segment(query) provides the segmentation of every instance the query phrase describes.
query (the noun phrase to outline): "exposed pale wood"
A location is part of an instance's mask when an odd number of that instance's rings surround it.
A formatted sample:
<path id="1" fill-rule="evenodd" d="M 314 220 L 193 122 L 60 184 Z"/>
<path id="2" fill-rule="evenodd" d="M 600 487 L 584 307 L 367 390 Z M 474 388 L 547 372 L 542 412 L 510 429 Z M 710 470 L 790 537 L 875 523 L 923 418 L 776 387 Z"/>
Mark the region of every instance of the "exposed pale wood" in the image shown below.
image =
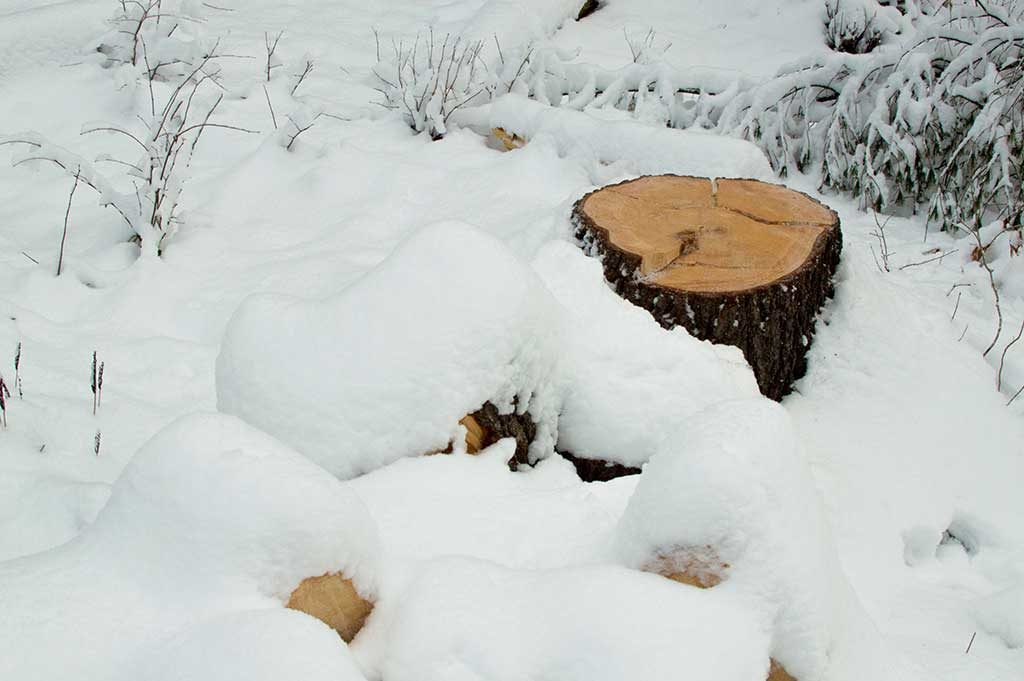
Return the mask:
<path id="1" fill-rule="evenodd" d="M 711 547 L 704 546 L 678 549 L 660 554 L 643 566 L 644 571 L 657 573 L 671 580 L 700 588 L 710 588 L 716 586 L 726 579 L 730 566 L 719 558 L 717 552 Z"/>
<path id="2" fill-rule="evenodd" d="M 492 132 L 498 140 L 502 142 L 506 149 L 510 151 L 523 147 L 526 143 L 525 139 L 513 133 L 508 132 L 502 128 L 498 127 L 492 129 Z"/>
<path id="3" fill-rule="evenodd" d="M 767 681 L 797 681 L 778 663 L 773 658 L 770 662 L 770 669 Z"/>
<path id="4" fill-rule="evenodd" d="M 467 453 L 472 454 L 476 454 L 486 447 L 485 443 L 489 434 L 471 413 L 458 422 L 466 428 L 465 444 Z"/>
<path id="5" fill-rule="evenodd" d="M 304 579 L 290 596 L 287 607 L 310 615 L 322 621 L 336 631 L 347 642 L 351 642 L 362 627 L 373 608 L 373 604 L 359 595 L 352 582 L 339 573 L 334 573 Z"/>
<path id="6" fill-rule="evenodd" d="M 721 180 L 716 182 L 701 178 L 662 176 L 644 178 L 590 194 L 582 204 L 582 211 L 605 232 L 610 243 L 641 258 L 640 273 L 652 283 L 686 291 L 721 293 L 741 292 L 779 280 L 802 266 L 807 260 L 818 237 L 834 220 L 833 214 L 803 195 L 771 185 L 746 181 Z"/>

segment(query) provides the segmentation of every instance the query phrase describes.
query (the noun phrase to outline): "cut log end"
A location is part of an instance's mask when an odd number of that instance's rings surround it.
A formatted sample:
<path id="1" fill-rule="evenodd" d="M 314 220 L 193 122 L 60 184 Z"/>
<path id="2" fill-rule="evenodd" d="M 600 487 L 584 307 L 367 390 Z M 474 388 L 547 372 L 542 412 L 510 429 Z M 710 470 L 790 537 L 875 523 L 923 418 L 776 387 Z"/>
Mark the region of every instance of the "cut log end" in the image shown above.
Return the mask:
<path id="1" fill-rule="evenodd" d="M 668 175 L 644 177 L 596 190 L 577 202 L 573 214 L 577 237 L 588 253 L 602 257 L 606 277 L 623 297 L 649 310 L 663 327 L 684 326 L 696 337 L 741 348 L 753 369 L 763 394 L 779 400 L 805 371 L 805 352 L 813 335 L 815 315 L 832 291 L 832 277 L 838 264 L 842 241 L 837 214 L 808 196 L 777 185 L 752 180 L 712 179 Z"/>
<path id="2" fill-rule="evenodd" d="M 506 150 L 510 151 L 521 148 L 526 145 L 526 140 L 514 133 L 511 133 L 500 127 L 492 128 L 492 133 L 502 144 Z"/>
<path id="3" fill-rule="evenodd" d="M 338 573 L 304 579 L 291 594 L 286 607 L 303 612 L 320 620 L 336 631 L 344 641 L 351 642 L 363 626 L 373 608 L 372 603 L 361 596 L 355 588 L 351 580 Z"/>

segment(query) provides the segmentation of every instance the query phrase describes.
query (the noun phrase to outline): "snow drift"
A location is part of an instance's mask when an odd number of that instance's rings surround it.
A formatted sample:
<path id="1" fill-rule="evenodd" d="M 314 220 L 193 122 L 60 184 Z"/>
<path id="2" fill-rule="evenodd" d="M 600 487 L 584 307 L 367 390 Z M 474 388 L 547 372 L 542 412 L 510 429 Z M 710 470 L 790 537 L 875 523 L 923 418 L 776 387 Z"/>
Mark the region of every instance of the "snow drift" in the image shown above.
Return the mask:
<path id="1" fill-rule="evenodd" d="M 462 224 L 445 223 L 426 228 L 405 242 L 380 266 L 334 299 L 311 302 L 272 296 L 255 297 L 243 303 L 230 322 L 217 363 L 218 407 L 271 433 L 342 478 L 353 477 L 404 457 L 444 449 L 452 440 L 461 441 L 459 419 L 490 401 L 505 412 L 528 408 L 538 427 L 536 452 L 551 451 L 558 400 L 550 386 L 559 325 L 557 307 L 534 273 L 495 238 Z"/>
<path id="2" fill-rule="evenodd" d="M 377 529 L 362 503 L 324 470 L 232 417 L 199 414 L 179 420 L 155 436 L 128 465 L 95 523 L 76 539 L 53 550 L 0 565 L 0 627 L 0 678 L 28 681 L 71 677 L 85 681 L 115 679 L 121 670 L 146 669 L 148 679 L 154 663 L 202 654 L 221 679 L 240 665 L 249 670 L 253 660 L 238 660 L 231 651 L 260 647 L 262 640 L 282 634 L 309 639 L 300 647 L 276 646 L 284 666 L 305 653 L 315 646 L 328 667 L 339 668 L 338 653 L 323 650 L 328 637 L 335 649 L 344 645 L 328 627 L 302 614 L 283 615 L 283 602 L 303 578 L 341 570 L 367 594 L 376 591 Z M 247 612 L 248 625 L 242 628 L 207 622 L 243 611 L 273 611 L 265 616 Z"/>
<path id="3" fill-rule="evenodd" d="M 726 401 L 707 409 L 682 425 L 677 435 L 666 440 L 644 470 L 620 523 L 619 547 L 626 564 L 643 568 L 655 559 L 689 561 L 689 553 L 711 554 L 725 566 L 724 582 L 711 591 L 736 593 L 747 600 L 772 638 L 771 653 L 796 679 L 820 679 L 827 664 L 835 630 L 837 586 L 843 583 L 816 489 L 803 461 L 797 455 L 795 433 L 783 407 L 764 399 Z"/>

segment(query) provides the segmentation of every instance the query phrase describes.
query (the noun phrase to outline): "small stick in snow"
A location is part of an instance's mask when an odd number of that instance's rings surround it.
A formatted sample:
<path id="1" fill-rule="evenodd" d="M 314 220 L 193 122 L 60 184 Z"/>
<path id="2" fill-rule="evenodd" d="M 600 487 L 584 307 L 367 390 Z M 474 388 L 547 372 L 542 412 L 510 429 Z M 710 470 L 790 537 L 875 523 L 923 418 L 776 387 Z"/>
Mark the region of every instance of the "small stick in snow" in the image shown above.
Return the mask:
<path id="1" fill-rule="evenodd" d="M 297 81 L 290 92 L 291 96 L 295 96 L 296 91 L 305 79 L 314 68 L 314 64 L 312 60 L 306 60 L 305 66 L 303 72 L 299 75 Z"/>
<path id="2" fill-rule="evenodd" d="M 1001 335 L 1003 324 L 1003 317 L 999 293 L 995 280 L 993 271 L 987 260 L 985 249 L 981 241 L 979 233 L 975 230 L 971 230 L 971 234 L 977 242 L 978 246 L 974 252 L 976 259 L 987 272 L 989 281 L 994 297 L 994 303 L 997 316 L 997 327 L 995 335 L 990 344 L 983 353 L 984 358 L 996 344 Z"/>
<path id="3" fill-rule="evenodd" d="M 972 636 L 966 650 L 965 651 L 965 655 L 969 653 L 975 639 L 976 635 L 976 630 L 972 635 Z"/>
<path id="4" fill-rule="evenodd" d="M 101 445 L 101 431 L 97 430 L 94 440 L 94 452 L 97 457 L 99 456 Z"/>
<path id="5" fill-rule="evenodd" d="M 27 253 L 23 251 L 20 253 L 23 255 L 28 259 L 37 265 L 40 265 L 39 261 L 34 258 Z"/>
<path id="6" fill-rule="evenodd" d="M 958 295 L 954 309 L 954 310 L 951 316 L 951 321 L 954 320 L 957 313 L 962 295 L 962 292 L 958 292 Z"/>
<path id="7" fill-rule="evenodd" d="M 1010 347 L 1019 341 L 1024 333 L 1024 320 L 1022 320 L 1021 326 L 1016 336 L 1005 346 L 1000 359 L 997 377 L 997 390 L 1001 390 L 1003 369 L 1004 368 L 1005 358 Z"/>
<path id="8" fill-rule="evenodd" d="M 280 31 L 272 42 L 270 38 L 269 34 L 265 32 L 265 44 L 267 56 L 266 63 L 266 81 L 270 82 L 272 69 L 279 65 L 275 64 L 272 64 L 273 57 L 280 39 L 283 35 L 283 31 Z"/>
<path id="9" fill-rule="evenodd" d="M 68 232 L 70 210 L 71 210 L 74 193 L 77 188 L 81 174 L 81 167 L 79 166 L 75 173 L 73 185 L 70 192 L 64 220 L 63 229 L 56 274 L 59 277 L 61 273 L 65 244 Z"/>
<path id="10" fill-rule="evenodd" d="M 95 350 L 92 355 L 91 376 L 91 389 L 93 396 L 93 408 L 92 412 L 95 416 L 97 409 L 98 374 L 97 359 L 97 353 Z"/>
<path id="11" fill-rule="evenodd" d="M 272 118 L 272 122 L 275 130 L 279 128 L 276 119 L 276 117 L 266 85 L 264 85 L 263 90 L 265 94 L 266 101 Z"/>
<path id="12" fill-rule="evenodd" d="M 97 406 L 101 406 L 102 402 L 102 395 L 103 381 L 105 362 L 101 362 L 99 367 L 97 385 Z"/>
<path id="13" fill-rule="evenodd" d="M 945 252 L 931 258 L 918 262 L 906 263 L 898 268 L 902 270 L 912 267 L 927 264 L 936 261 L 940 261 L 946 257 L 958 251 L 958 249 L 953 249 L 953 250 Z"/>
<path id="14" fill-rule="evenodd" d="M 20 375 L 20 363 L 22 351 L 22 344 L 19 340 L 17 344 L 16 352 L 14 360 L 16 387 L 20 399 L 23 399 L 22 381 Z"/>
<path id="15" fill-rule="evenodd" d="M 6 398 L 10 396 L 9 392 L 1 374 L 0 376 L 0 416 L 0 422 L 2 422 L 2 426 L 5 430 L 7 428 L 6 409 Z"/>

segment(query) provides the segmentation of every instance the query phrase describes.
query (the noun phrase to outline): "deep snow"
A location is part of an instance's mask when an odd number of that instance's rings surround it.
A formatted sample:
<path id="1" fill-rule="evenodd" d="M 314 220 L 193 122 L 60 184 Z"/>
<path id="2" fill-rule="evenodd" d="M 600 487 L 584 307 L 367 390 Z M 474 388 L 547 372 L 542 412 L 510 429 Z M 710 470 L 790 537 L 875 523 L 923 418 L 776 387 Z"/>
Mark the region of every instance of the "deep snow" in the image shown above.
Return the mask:
<path id="1" fill-rule="evenodd" d="M 53 277 L 70 180 L 51 168 L 10 168 L 0 147 L 0 360 L 9 383 L 16 344 L 21 341 L 24 397 L 8 400 L 8 429 L 0 433 L 0 677 L 135 679 L 141 669 L 171 678 L 667 678 L 685 664 L 719 678 L 750 678 L 766 669 L 769 654 L 800 670 L 802 679 L 898 678 L 1002 681 L 1024 676 L 1024 398 L 1004 407 L 1024 379 L 1024 347 L 1007 352 L 1001 392 L 995 390 L 999 354 L 1012 335 L 1004 335 L 995 352 L 980 358 L 995 329 L 986 274 L 969 258 L 970 245 L 933 234 L 925 244 L 920 220 L 894 218 L 886 226 L 894 267 L 880 272 L 872 251 L 879 226 L 842 197 L 820 196 L 840 213 L 845 234 L 836 298 L 822 315 L 806 377 L 767 421 L 791 422 L 791 432 L 770 448 L 753 431 L 679 426 L 698 411 L 730 398 L 752 398 L 754 381 L 731 348 L 719 348 L 665 330 L 618 298 L 601 281 L 599 267 L 567 243 L 571 202 L 595 186 L 652 171 L 767 177 L 767 166 L 750 145 L 590 113 L 555 112 L 510 97 L 464 113 L 450 137 L 434 144 L 376 105 L 369 71 L 375 60 L 372 28 L 408 39 L 432 23 L 436 31 L 491 30 L 498 23 L 503 46 L 546 34 L 580 60 L 614 68 L 630 58 L 623 28 L 632 35 L 654 28 L 674 67 L 716 77 L 764 78 L 786 60 L 822 49 L 817 0 L 739 1 L 610 0 L 587 21 L 558 26 L 567 8 L 536 2 L 541 11 L 513 10 L 510 2 L 239 2 L 231 11 L 205 10 L 207 36 L 222 36 L 227 94 L 218 118 L 261 133 L 210 132 L 204 138 L 183 195 L 184 225 L 160 260 L 139 260 L 118 220 L 79 188 L 72 213 L 64 275 Z M 104 120 L 130 126 L 140 106 L 149 106 L 146 88 L 123 88 L 87 51 L 104 31 L 114 3 L 92 0 L 46 4 L 0 0 L 0 134 L 33 129 L 89 158 L 101 153 L 135 153 L 120 136 L 78 136 L 85 121 Z M 451 290 L 515 300 L 520 286 L 558 309 L 563 330 L 550 375 L 530 377 L 557 382 L 560 446 L 639 463 L 662 451 L 643 476 L 582 485 L 568 464 L 554 455 L 533 469 L 511 474 L 508 442 L 477 456 L 396 458 L 443 446 L 458 418 L 484 395 L 518 383 L 492 374 L 542 312 L 502 316 L 471 295 L 452 300 Z M 683 501 L 752 533 L 755 560 L 738 564 L 734 580 L 703 593 L 631 569 L 623 537 L 681 540 L 701 530 Z M 301 577 L 342 568 L 356 571 L 379 600 L 367 628 L 349 648 L 305 615 L 284 611 L 287 590 Z M 228 332 L 247 348 L 239 374 L 267 401 L 242 416 L 284 441 L 284 445 L 227 416 L 179 417 L 219 405 L 216 365 L 226 332 L 249 312 L 286 298 L 310 332 L 291 345 L 268 341 L 289 331 L 278 319 L 259 321 L 258 336 Z M 281 146 L 261 90 L 264 33 L 282 30 L 281 64 L 267 89 L 279 116 L 327 112 L 287 153 Z M 1024 319 L 1024 279 L 1006 249 L 995 263 L 1007 328 Z M 361 429 L 340 447 L 312 451 L 309 422 L 358 423 Z M 378 391 L 361 404 L 334 384 L 324 367 L 361 371 Z M 452 221 L 472 226 L 450 229 L 478 247 L 479 260 L 443 252 L 444 230 L 429 226 Z M 421 325 L 376 316 L 403 292 L 416 299 Z M 94 349 L 107 364 L 103 404 L 94 418 L 88 376 Z M 523 150 L 497 151 L 488 127 L 502 124 L 532 140 Z M 391 464 L 341 483 L 291 447 L 344 474 Z M 288 94 L 305 55 L 317 66 L 294 98 Z M 777 505 L 753 494 L 746 516 L 732 502 L 760 488 L 779 495 Z M 679 475 L 684 500 L 650 491 Z M 645 498 L 676 519 L 642 521 Z M 424 414 L 423 450 L 416 448 L 409 420 Z M 940 261 L 898 270 L 931 257 L 930 248 L 960 249 Z M 743 411 L 744 419 L 772 407 L 757 399 Z M 390 278 L 381 274 L 400 260 L 412 270 Z M 826 622 L 809 637 L 791 623 Z M 348 417 L 314 416 L 310 402 Z M 330 345 L 369 347 L 349 356 Z M 362 316 L 358 326 L 327 315 Z"/>

